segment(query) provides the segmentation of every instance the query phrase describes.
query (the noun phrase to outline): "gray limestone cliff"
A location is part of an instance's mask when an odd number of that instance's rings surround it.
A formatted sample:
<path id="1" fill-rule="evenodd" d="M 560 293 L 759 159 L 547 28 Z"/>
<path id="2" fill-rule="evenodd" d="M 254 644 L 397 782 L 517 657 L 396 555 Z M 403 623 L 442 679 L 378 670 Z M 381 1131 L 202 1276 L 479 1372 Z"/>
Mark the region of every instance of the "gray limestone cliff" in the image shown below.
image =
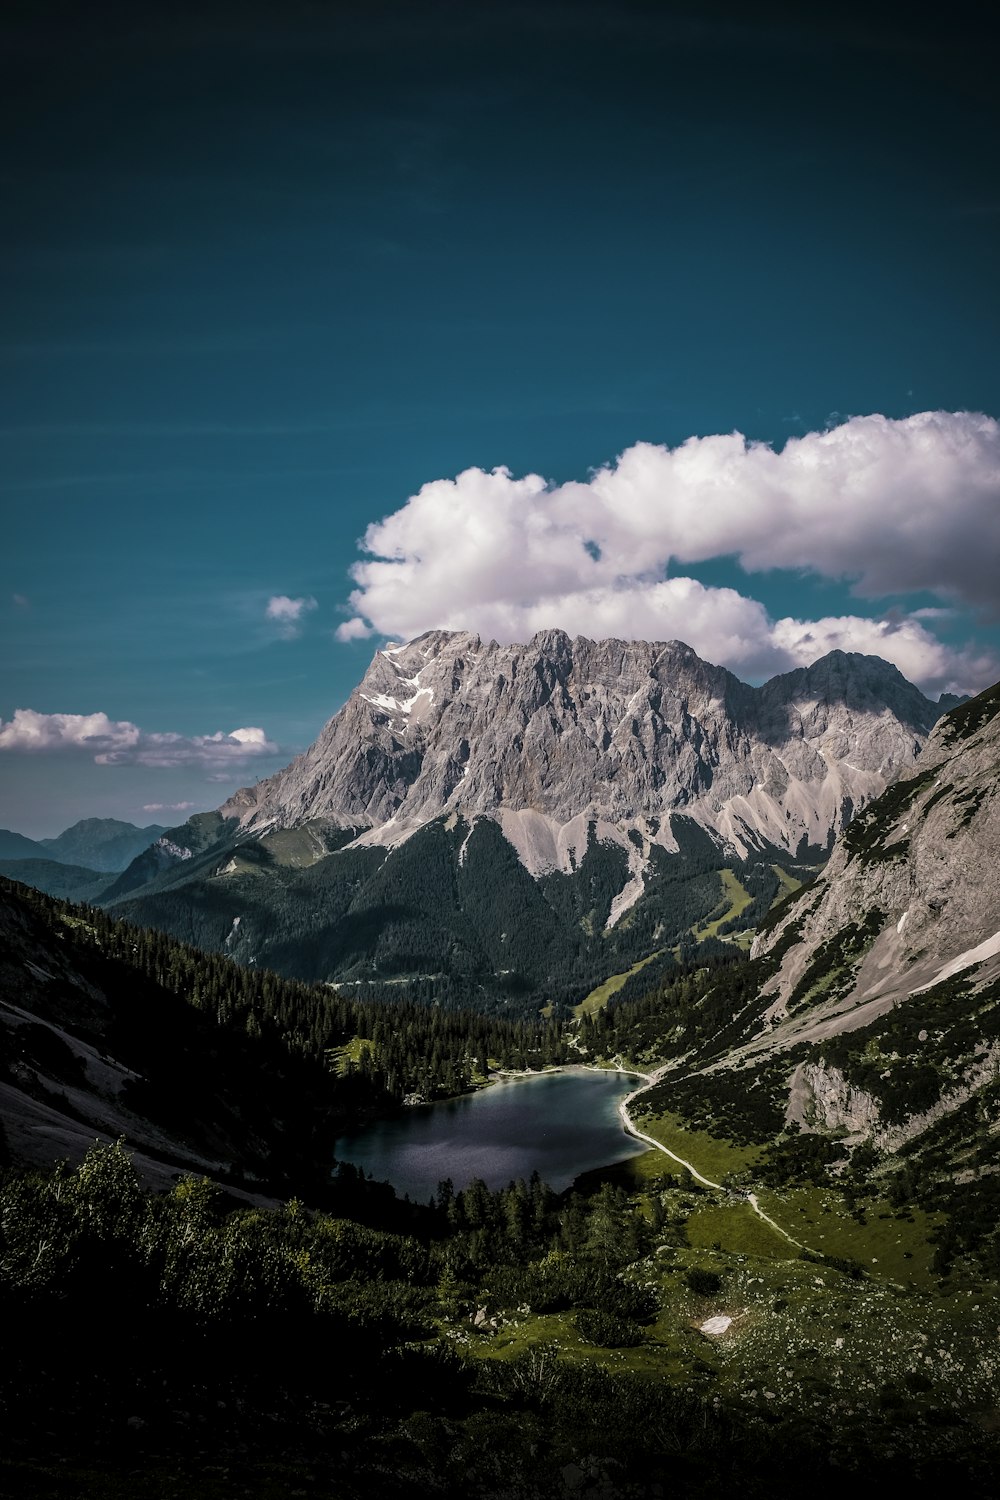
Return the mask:
<path id="1" fill-rule="evenodd" d="M 803 844 L 820 847 L 916 757 L 940 709 L 882 659 L 838 652 L 754 689 L 677 642 L 596 641 L 543 631 L 525 645 L 499 645 L 469 633 L 436 631 L 377 652 L 361 684 L 308 750 L 277 775 L 238 793 L 219 811 L 253 834 L 319 820 L 356 830 L 359 843 L 395 844 L 437 816 L 494 817 L 532 875 L 568 868 L 586 847 L 589 827 L 629 852 L 634 900 L 651 844 L 675 848 L 669 814 L 683 812 L 743 857 L 751 850 L 773 847 L 794 851 Z"/>

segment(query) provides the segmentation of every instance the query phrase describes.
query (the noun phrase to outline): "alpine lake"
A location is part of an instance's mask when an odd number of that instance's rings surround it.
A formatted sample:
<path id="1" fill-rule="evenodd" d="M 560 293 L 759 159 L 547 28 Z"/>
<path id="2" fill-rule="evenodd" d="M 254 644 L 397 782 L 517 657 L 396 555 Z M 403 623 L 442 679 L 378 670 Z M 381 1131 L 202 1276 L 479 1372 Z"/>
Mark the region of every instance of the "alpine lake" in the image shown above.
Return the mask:
<path id="1" fill-rule="evenodd" d="M 493 1190 L 536 1173 L 557 1192 L 566 1189 L 583 1172 L 620 1162 L 649 1148 L 626 1133 L 617 1107 L 642 1081 L 638 1074 L 570 1067 L 538 1074 L 503 1076 L 477 1092 L 441 1102 L 411 1106 L 402 1113 L 337 1138 L 335 1159 L 355 1165 L 377 1181 L 389 1181 L 399 1194 L 426 1203 L 446 1178 L 459 1190 L 478 1178 Z"/>

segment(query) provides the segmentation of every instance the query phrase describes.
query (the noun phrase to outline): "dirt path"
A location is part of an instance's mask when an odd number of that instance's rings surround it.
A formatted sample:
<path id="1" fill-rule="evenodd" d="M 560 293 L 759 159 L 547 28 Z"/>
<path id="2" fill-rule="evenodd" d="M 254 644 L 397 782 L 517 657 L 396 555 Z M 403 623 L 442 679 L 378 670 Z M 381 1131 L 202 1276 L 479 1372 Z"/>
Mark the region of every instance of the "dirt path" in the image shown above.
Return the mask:
<path id="1" fill-rule="evenodd" d="M 694 1179 L 705 1186 L 720 1191 L 725 1191 L 722 1185 L 707 1178 L 696 1169 L 692 1163 L 682 1158 L 651 1136 L 641 1131 L 635 1126 L 628 1109 L 629 1103 L 657 1080 L 659 1070 L 653 1075 L 643 1075 L 647 1081 L 640 1087 L 625 1097 L 619 1105 L 619 1113 L 626 1132 L 657 1149 L 688 1170 Z M 744 1200 L 765 1223 L 787 1241 L 798 1249 L 808 1248 L 793 1237 L 761 1209 L 755 1192 L 749 1192 Z M 818 1254 L 823 1252 L 810 1252 Z"/>

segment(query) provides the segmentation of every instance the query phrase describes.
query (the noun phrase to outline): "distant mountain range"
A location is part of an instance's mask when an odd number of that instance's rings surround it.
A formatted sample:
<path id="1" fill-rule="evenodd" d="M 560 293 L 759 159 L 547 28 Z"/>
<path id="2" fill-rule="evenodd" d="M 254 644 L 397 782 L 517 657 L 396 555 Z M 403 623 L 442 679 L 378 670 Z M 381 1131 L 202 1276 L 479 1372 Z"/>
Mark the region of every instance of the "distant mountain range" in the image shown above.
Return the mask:
<path id="1" fill-rule="evenodd" d="M 88 902 L 97 901 L 109 883 L 109 878 L 128 867 L 138 854 L 164 834 L 162 825 L 152 824 L 143 828 L 115 819 L 84 819 L 54 838 L 34 840 L 12 830 L 0 829 L 0 874 L 60 898 Z"/>
<path id="2" fill-rule="evenodd" d="M 780 889 L 822 863 L 837 832 L 916 758 L 941 709 L 880 658 L 836 652 L 754 689 L 679 643 L 572 640 L 561 631 L 541 632 L 525 645 L 498 645 L 468 633 L 436 631 L 377 652 L 362 682 L 308 750 L 283 771 L 161 836 L 104 890 L 99 900 L 135 921 L 292 976 L 366 986 L 405 985 L 426 998 L 485 1005 L 561 1003 L 643 960 L 663 960 L 692 946 L 732 941 L 762 916 Z"/>
<path id="3" fill-rule="evenodd" d="M 136 856 L 166 831 L 162 825 L 154 824 L 141 827 L 115 819 L 90 818 L 79 821 L 56 837 L 34 840 L 9 830 L 0 830 L 0 862 L 35 859 L 82 868 L 94 873 L 109 873 L 123 871 Z"/>

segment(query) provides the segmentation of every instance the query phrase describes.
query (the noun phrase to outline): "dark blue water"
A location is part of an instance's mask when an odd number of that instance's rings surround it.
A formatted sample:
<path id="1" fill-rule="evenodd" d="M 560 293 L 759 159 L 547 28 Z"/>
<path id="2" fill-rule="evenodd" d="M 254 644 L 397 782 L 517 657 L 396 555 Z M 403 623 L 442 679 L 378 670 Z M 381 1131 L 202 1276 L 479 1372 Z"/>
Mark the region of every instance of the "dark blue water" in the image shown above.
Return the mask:
<path id="1" fill-rule="evenodd" d="M 526 1078 L 502 1080 L 475 1094 L 435 1104 L 409 1108 L 399 1117 L 374 1123 L 336 1140 L 335 1157 L 360 1167 L 377 1180 L 389 1180 L 399 1193 L 426 1202 L 442 1179 L 450 1178 L 457 1191 L 477 1177 L 494 1189 L 536 1171 L 554 1189 L 561 1192 L 583 1171 L 617 1162 L 648 1149 L 625 1133 L 618 1114 L 618 1102 L 640 1084 L 636 1075 L 573 1068 Z"/>

